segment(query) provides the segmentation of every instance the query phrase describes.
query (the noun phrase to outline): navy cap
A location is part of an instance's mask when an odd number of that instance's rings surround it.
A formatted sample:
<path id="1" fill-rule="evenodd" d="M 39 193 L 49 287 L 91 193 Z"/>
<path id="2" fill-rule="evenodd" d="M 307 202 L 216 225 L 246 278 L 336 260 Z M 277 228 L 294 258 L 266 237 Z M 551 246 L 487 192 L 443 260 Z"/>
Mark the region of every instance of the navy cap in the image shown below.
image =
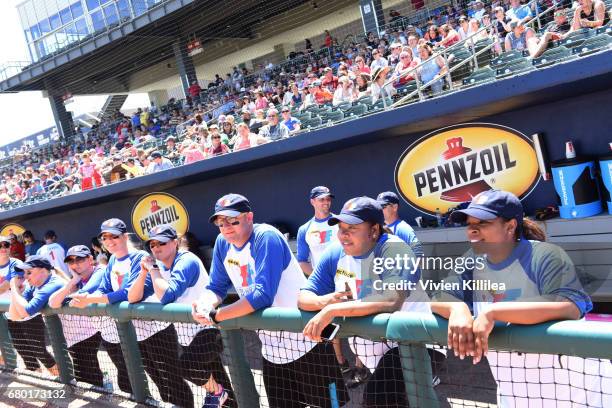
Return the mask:
<path id="1" fill-rule="evenodd" d="M 177 234 L 175 229 L 169 224 L 162 224 L 156 226 L 150 230 L 149 234 L 149 238 L 146 243 L 147 247 L 152 240 L 154 240 L 165 243 L 177 238 Z"/>
<path id="2" fill-rule="evenodd" d="M 235 217 L 242 213 L 251 212 L 251 207 L 249 202 L 247 198 L 239 194 L 230 193 L 230 194 L 225 195 L 218 200 L 215 205 L 215 212 L 209 219 L 210 223 L 214 222 L 215 218 L 220 215 L 225 216 L 231 217 Z"/>
<path id="3" fill-rule="evenodd" d="M 100 227 L 101 231 L 98 237 L 105 233 L 110 233 L 114 235 L 119 235 L 123 234 L 127 232 L 127 228 L 125 223 L 121 220 L 117 218 L 112 218 L 103 222 Z"/>
<path id="4" fill-rule="evenodd" d="M 11 242 L 11 238 L 8 236 L 1 235 L 0 238 L 0 242 L 9 242 L 9 243 Z"/>
<path id="5" fill-rule="evenodd" d="M 150 156 L 153 158 L 162 158 L 162 156 L 161 152 L 157 151 L 153 151 L 155 152 L 152 152 Z"/>
<path id="6" fill-rule="evenodd" d="M 77 245 L 68 249 L 68 250 L 65 257 L 64 262 L 67 262 L 69 258 L 73 256 L 79 258 L 84 258 L 88 257 L 92 255 L 90 250 L 87 246 L 83 245 Z"/>
<path id="7" fill-rule="evenodd" d="M 399 204 L 400 200 L 396 193 L 395 193 L 391 191 L 386 191 L 388 192 L 383 192 L 378 195 L 377 197 L 377 201 L 383 206 L 391 204 Z"/>
<path id="8" fill-rule="evenodd" d="M 32 255 L 27 258 L 25 262 L 20 262 L 16 265 L 16 269 L 22 270 L 26 270 L 34 268 L 44 268 L 48 270 L 52 270 L 53 266 L 52 265 L 46 256 L 38 255 Z"/>
<path id="9" fill-rule="evenodd" d="M 310 193 L 310 198 L 312 199 L 320 197 L 328 196 L 332 198 L 335 198 L 333 194 L 331 192 L 328 187 L 322 186 L 317 186 L 312 189 Z"/>
<path id="10" fill-rule="evenodd" d="M 381 205 L 378 201 L 366 196 L 362 196 L 351 199 L 345 203 L 339 215 L 332 217 L 328 220 L 328 224 L 333 226 L 341 222 L 354 225 L 364 222 L 372 222 L 384 225 L 384 216 Z"/>
<path id="11" fill-rule="evenodd" d="M 520 227 L 520 222 L 523 216 L 523 207 L 519 199 L 512 193 L 500 190 L 489 190 L 480 193 L 474 197 L 469 205 L 466 209 L 454 211 L 451 215 L 451 221 L 460 223 L 465 222 L 468 216 L 483 220 L 491 220 L 500 217 L 507 219 L 517 219 Z"/>

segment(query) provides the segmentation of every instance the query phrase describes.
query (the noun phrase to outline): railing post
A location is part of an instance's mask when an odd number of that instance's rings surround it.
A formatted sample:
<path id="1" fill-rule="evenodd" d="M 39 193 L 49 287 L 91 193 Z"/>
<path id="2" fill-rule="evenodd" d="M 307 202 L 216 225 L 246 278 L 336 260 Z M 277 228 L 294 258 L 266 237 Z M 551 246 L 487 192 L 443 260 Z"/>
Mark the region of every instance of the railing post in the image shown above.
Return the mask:
<path id="1" fill-rule="evenodd" d="M 74 378 L 73 366 L 68 351 L 67 343 L 63 331 L 63 327 L 58 315 L 49 315 L 44 317 L 52 348 L 55 360 L 58 366 L 60 375 L 60 381 L 65 384 L 69 384 Z"/>
<path id="2" fill-rule="evenodd" d="M 437 408 L 440 405 L 433 387 L 432 378 L 431 360 L 424 344 L 411 343 L 399 344 L 399 351 L 404 380 L 406 391 L 410 406 L 419 407 Z"/>
<path id="3" fill-rule="evenodd" d="M 13 371 L 17 366 L 17 357 L 15 349 L 13 345 L 12 339 L 9 332 L 8 321 L 4 313 L 0 313 L 0 351 L 2 352 L 2 356 L 4 360 L 4 369 Z"/>
<path id="4" fill-rule="evenodd" d="M 259 395 L 245 353 L 243 339 L 240 330 L 227 330 L 220 328 L 224 349 L 224 353 L 228 358 L 228 368 L 239 408 L 259 408 L 259 398 L 253 397 Z"/>
<path id="5" fill-rule="evenodd" d="M 419 101 L 422 101 L 423 99 L 423 95 L 421 87 L 421 83 L 420 79 L 419 74 L 418 72 L 415 72 L 415 79 L 417 87 L 417 91 L 419 99 Z"/>
<path id="6" fill-rule="evenodd" d="M 449 85 L 450 90 L 453 90 L 454 88 L 450 71 L 450 67 L 448 59 L 448 55 L 445 49 L 443 52 L 443 56 L 445 63 L 445 65 L 447 69 L 446 78 Z"/>
<path id="7" fill-rule="evenodd" d="M 120 340 L 121 347 L 126 365 L 134 399 L 137 402 L 144 403 L 149 396 L 149 391 L 147 381 L 137 340 L 135 329 L 130 321 L 121 321 L 117 320 L 116 324 Z"/>
<path id="8" fill-rule="evenodd" d="M 471 45 L 470 49 L 472 54 L 472 56 L 474 63 L 474 69 L 478 69 L 478 63 L 476 54 L 475 49 L 475 45 L 473 35 L 470 38 Z"/>

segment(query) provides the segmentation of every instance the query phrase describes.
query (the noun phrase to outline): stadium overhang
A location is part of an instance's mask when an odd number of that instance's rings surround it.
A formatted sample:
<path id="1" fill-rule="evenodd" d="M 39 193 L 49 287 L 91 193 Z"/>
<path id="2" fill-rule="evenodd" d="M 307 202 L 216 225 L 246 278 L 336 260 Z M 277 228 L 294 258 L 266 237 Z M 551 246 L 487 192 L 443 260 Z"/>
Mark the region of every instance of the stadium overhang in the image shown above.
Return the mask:
<path id="1" fill-rule="evenodd" d="M 56 55 L 26 67 L 18 74 L 0 82 L 0 92 L 45 91 L 59 96 L 68 93 L 74 95 L 122 93 L 129 92 L 128 78 L 141 70 L 174 57 L 174 47 L 189 38 L 198 37 L 204 43 L 221 39 L 230 41 L 255 38 L 251 26 L 308 2 L 307 0 L 234 0 L 230 2 L 220 2 L 213 0 L 169 0 L 143 14 L 118 26 L 79 43 Z"/>

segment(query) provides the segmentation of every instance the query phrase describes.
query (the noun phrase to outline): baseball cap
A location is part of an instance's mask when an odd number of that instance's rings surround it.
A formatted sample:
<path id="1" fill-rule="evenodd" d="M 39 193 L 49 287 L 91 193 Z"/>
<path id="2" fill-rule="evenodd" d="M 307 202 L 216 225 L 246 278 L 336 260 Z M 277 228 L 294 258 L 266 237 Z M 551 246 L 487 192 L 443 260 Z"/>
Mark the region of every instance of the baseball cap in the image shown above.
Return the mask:
<path id="1" fill-rule="evenodd" d="M 363 196 L 348 200 L 344 205 L 339 215 L 332 217 L 328 220 L 328 224 L 332 226 L 342 222 L 353 225 L 365 222 L 373 222 L 379 224 L 384 224 L 384 215 L 380 203 L 369 197 Z"/>
<path id="2" fill-rule="evenodd" d="M 117 218 L 112 218 L 103 222 L 100 227 L 101 231 L 98 237 L 105 233 L 110 233 L 115 235 L 119 235 L 123 234 L 127 232 L 127 228 L 125 223 L 121 220 Z"/>
<path id="3" fill-rule="evenodd" d="M 377 197 L 377 201 L 383 206 L 391 204 L 399 204 L 400 200 L 396 193 L 395 193 L 391 191 L 386 191 L 388 192 L 381 192 Z"/>
<path id="4" fill-rule="evenodd" d="M 176 140 L 174 136 L 171 135 L 169 136 L 165 139 L 165 142 L 167 142 L 171 140 L 174 141 Z"/>
<path id="5" fill-rule="evenodd" d="M 146 246 L 148 247 L 149 243 L 154 240 L 165 243 L 177 238 L 177 234 L 175 229 L 169 224 L 160 224 L 151 229 L 149 233 L 149 238 L 146 242 Z"/>
<path id="6" fill-rule="evenodd" d="M 151 153 L 150 157 L 155 158 L 161 158 L 162 156 L 161 152 L 157 151 L 155 151 Z"/>
<path id="7" fill-rule="evenodd" d="M 210 223 L 214 222 L 215 218 L 220 215 L 225 216 L 231 217 L 235 217 L 242 213 L 251 212 L 251 207 L 249 202 L 247 198 L 239 194 L 230 193 L 230 194 L 225 195 L 218 200 L 215 205 L 215 212 L 209 219 Z"/>
<path id="8" fill-rule="evenodd" d="M 67 252 L 64 261 L 65 262 L 67 262 L 69 258 L 73 256 L 79 258 L 84 258 L 88 257 L 92 255 L 90 250 L 87 246 L 83 245 L 78 245 L 70 247 Z"/>
<path id="9" fill-rule="evenodd" d="M 523 215 L 523 208 L 519 199 L 513 194 L 509 192 L 500 190 L 489 190 L 480 193 L 474 197 L 469 205 L 466 209 L 454 211 L 451 215 L 451 221 L 460 223 L 465 222 L 468 216 L 483 220 L 491 220 L 500 217 L 507 219 L 517 219 L 521 225 L 520 221 Z"/>
<path id="10" fill-rule="evenodd" d="M 313 199 L 320 197 L 329 196 L 332 198 L 335 198 L 328 187 L 322 186 L 317 186 L 312 189 L 310 193 L 310 198 Z"/>
<path id="11" fill-rule="evenodd" d="M 40 255 L 32 255 L 27 258 L 25 262 L 20 262 L 16 265 L 16 269 L 21 270 L 26 270 L 34 268 L 44 268 L 48 270 L 52 270 L 54 268 L 50 262 L 47 257 Z"/>
<path id="12" fill-rule="evenodd" d="M 217 129 L 219 128 L 217 124 L 212 124 L 207 128 L 212 129 Z"/>
<path id="13" fill-rule="evenodd" d="M 0 242 L 9 242 L 9 243 L 11 242 L 11 238 L 9 236 L 1 235 L 0 238 Z"/>

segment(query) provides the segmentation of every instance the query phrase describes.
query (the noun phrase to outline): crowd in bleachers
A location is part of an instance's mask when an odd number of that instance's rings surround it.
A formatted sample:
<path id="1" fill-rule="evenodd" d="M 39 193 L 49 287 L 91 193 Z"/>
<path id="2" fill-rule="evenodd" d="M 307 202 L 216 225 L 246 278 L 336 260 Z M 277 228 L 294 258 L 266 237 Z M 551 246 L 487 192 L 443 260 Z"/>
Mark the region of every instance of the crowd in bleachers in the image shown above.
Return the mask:
<path id="1" fill-rule="evenodd" d="M 572 55 L 571 46 L 587 44 L 586 37 L 598 48 L 610 44 L 609 16 L 603 0 L 581 0 L 575 3 L 546 1 L 521 5 L 520 0 L 506 0 L 485 5 L 480 1 L 474 1 L 461 13 L 449 5 L 422 24 L 411 24 L 393 9 L 391 22 L 379 36 L 371 33 L 341 45 L 328 31 L 320 50 L 314 52 L 311 42 L 307 39 L 303 52 L 291 53 L 285 62 L 275 65 L 269 64 L 260 72 L 251 74 L 236 67 L 224 80 L 219 76 L 205 90 L 196 82 L 189 88 L 185 101 L 170 100 L 166 106 L 153 105 L 126 115 L 118 111 L 86 132 L 79 131 L 74 141 L 57 143 L 35 151 L 25 146 L 12 156 L 10 165 L 4 168 L 0 188 L 0 209 L 8 209 L 90 189 L 282 139 L 301 131 L 373 112 L 416 93 L 420 84 L 428 85 L 417 92 L 425 96 L 438 94 L 455 82 L 465 85 L 519 72 L 532 67 L 532 62 L 522 56 L 541 57 L 535 62 L 545 64 L 556 55 Z M 553 12 L 537 16 L 538 24 L 526 24 L 547 8 Z"/>

